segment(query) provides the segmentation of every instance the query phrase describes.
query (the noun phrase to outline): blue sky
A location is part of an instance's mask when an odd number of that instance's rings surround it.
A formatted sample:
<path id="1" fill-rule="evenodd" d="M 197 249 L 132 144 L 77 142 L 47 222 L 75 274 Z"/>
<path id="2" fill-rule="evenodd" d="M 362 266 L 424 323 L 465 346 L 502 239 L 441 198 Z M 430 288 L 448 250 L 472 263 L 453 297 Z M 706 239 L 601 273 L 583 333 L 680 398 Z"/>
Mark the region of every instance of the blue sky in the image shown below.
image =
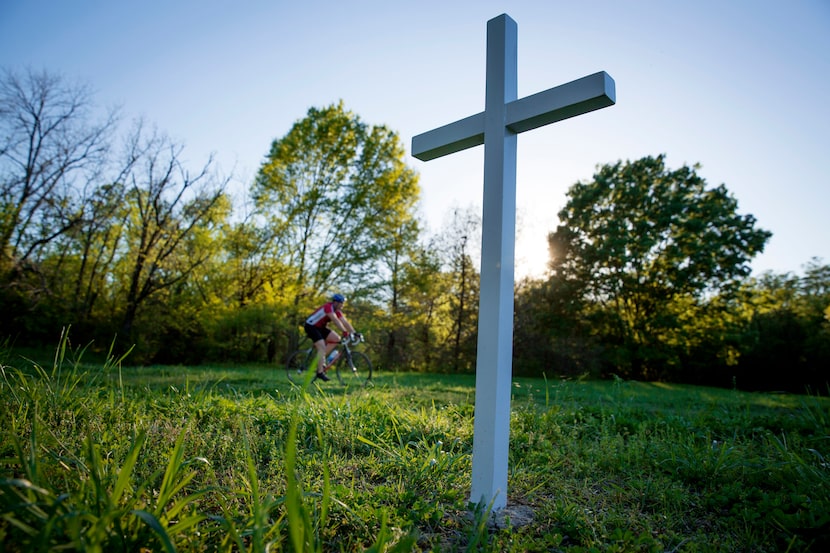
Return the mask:
<path id="1" fill-rule="evenodd" d="M 616 105 L 519 136 L 517 273 L 540 275 L 547 259 L 546 234 L 555 227 L 570 184 L 591 179 L 597 165 L 666 153 L 669 168 L 701 163 L 700 173 L 712 187 L 724 183 L 738 201 L 740 213 L 752 213 L 773 236 L 764 253 L 753 262 L 754 271 L 797 272 L 814 256 L 830 264 L 830 178 L 826 169 L 830 142 L 830 4 L 827 0 L 720 0 L 448 1 L 285 1 L 145 0 L 141 2 L 0 0 L 0 67 L 45 69 L 91 85 L 100 105 L 121 105 L 127 120 L 142 116 L 185 146 L 185 157 L 197 167 L 213 152 L 223 172 L 233 172 L 240 188 L 251 180 L 274 139 L 283 136 L 312 106 L 321 107 L 341 100 L 369 124 L 383 124 L 397 131 L 409 152 L 412 136 L 483 110 L 484 101 L 486 21 L 505 12 L 518 23 L 518 85 L 520 98 L 604 69 L 616 80 Z M 480 147 L 425 163 L 410 157 L 407 162 L 419 173 L 423 192 L 421 212 L 432 231 L 441 228 L 451 207 L 481 206 L 484 149 Z"/>

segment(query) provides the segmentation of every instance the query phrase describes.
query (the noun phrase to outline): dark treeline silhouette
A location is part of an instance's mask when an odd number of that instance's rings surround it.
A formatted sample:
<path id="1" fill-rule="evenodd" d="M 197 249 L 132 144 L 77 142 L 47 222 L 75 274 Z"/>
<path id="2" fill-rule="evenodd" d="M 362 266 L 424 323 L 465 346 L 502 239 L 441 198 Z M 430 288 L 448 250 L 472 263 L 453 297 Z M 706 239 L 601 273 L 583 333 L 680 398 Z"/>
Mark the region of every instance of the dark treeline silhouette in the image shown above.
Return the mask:
<path id="1" fill-rule="evenodd" d="M 553 279 L 542 281 L 524 281 L 517 287 L 514 348 L 514 373 L 575 378 L 606 378 L 614 375 L 628 379 L 659 380 L 755 391 L 784 391 L 827 395 L 830 383 L 830 267 L 815 259 L 805 266 L 801 275 L 764 273 L 761 277 L 745 279 L 735 297 L 727 301 L 730 310 L 712 322 L 690 317 L 673 330 L 686 338 L 651 344 L 650 348 L 631 349 L 605 333 L 595 322 L 614 315 L 600 312 L 599 305 L 574 312 L 567 286 Z M 650 364 L 647 374 L 643 369 L 633 370 L 631 364 L 623 362 L 635 355 L 650 356 Z M 711 302 L 724 302 L 719 298 L 711 298 Z"/>

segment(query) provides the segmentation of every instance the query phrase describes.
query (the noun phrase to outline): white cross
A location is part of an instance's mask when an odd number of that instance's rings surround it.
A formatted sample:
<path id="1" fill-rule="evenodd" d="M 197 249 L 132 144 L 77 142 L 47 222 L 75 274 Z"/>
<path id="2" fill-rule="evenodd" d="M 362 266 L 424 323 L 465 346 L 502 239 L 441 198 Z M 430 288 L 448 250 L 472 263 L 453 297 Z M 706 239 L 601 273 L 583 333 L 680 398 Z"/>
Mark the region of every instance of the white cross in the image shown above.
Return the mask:
<path id="1" fill-rule="evenodd" d="M 413 137 L 411 154 L 424 162 L 484 143 L 484 178 L 479 320 L 478 334 L 471 493 L 470 502 L 489 505 L 496 511 L 506 506 L 512 360 L 517 134 L 529 130 L 615 104 L 615 83 L 607 73 L 601 72 L 517 100 L 517 24 L 504 13 L 487 23 L 487 47 L 485 111 Z"/>

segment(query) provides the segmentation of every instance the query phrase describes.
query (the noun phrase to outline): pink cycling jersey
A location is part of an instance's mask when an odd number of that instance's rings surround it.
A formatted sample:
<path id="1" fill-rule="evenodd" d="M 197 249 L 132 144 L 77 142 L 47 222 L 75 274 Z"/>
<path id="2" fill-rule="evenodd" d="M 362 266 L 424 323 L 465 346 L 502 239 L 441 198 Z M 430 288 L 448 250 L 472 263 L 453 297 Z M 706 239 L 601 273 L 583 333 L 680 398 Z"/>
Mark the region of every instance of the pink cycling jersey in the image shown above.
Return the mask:
<path id="1" fill-rule="evenodd" d="M 319 328 L 325 328 L 329 320 L 329 314 L 334 312 L 338 318 L 343 318 L 342 312 L 334 310 L 332 302 L 328 302 L 320 307 L 311 314 L 305 322 L 309 325 L 315 326 Z"/>

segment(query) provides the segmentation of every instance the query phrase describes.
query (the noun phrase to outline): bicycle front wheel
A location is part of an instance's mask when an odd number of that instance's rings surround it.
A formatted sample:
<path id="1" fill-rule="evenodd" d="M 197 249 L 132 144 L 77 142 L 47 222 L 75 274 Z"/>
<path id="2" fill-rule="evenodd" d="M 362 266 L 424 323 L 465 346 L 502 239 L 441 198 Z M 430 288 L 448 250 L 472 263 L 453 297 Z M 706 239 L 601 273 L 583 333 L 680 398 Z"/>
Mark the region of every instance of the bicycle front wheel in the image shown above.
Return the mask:
<path id="1" fill-rule="evenodd" d="M 312 359 L 313 350 L 309 349 L 295 351 L 289 358 L 286 364 L 286 368 L 288 379 L 294 384 L 301 385 L 303 382 L 305 374 L 308 369 Z"/>
<path id="2" fill-rule="evenodd" d="M 364 386 L 371 380 L 372 372 L 372 365 L 367 355 L 361 352 L 352 351 L 349 355 L 344 356 L 337 364 L 336 368 L 336 372 L 339 382 L 344 385 L 354 384 Z"/>

